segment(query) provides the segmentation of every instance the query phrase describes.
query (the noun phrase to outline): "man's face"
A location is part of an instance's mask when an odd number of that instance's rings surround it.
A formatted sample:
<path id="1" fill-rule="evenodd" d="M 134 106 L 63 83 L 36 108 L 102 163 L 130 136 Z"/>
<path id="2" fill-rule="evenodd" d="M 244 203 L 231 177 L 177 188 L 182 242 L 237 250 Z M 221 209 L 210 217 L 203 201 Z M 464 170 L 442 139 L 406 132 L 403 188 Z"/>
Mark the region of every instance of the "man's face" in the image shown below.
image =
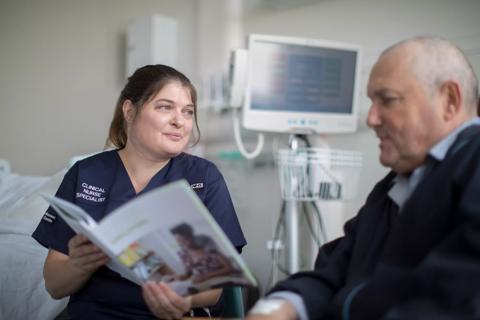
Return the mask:
<path id="1" fill-rule="evenodd" d="M 367 125 L 375 130 L 376 134 L 380 141 L 380 161 L 383 165 L 391 168 L 398 173 L 407 173 L 412 171 L 423 163 L 430 148 L 441 139 L 442 119 L 441 108 L 437 105 L 436 96 L 427 90 L 426 86 L 416 77 L 412 70 L 410 61 L 413 53 L 403 48 L 397 48 L 381 57 L 371 71 L 368 86 L 368 95 L 372 102 L 367 119 Z"/>

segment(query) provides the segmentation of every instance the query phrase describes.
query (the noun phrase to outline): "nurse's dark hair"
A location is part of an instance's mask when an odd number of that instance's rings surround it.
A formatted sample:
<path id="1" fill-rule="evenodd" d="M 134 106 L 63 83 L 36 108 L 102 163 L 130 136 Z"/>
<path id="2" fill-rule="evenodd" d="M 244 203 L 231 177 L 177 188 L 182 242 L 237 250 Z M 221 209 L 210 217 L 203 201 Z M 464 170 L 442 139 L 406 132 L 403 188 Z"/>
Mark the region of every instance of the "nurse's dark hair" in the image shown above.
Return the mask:
<path id="1" fill-rule="evenodd" d="M 123 111 L 123 105 L 126 100 L 130 100 L 135 108 L 135 114 L 138 114 L 144 104 L 154 97 L 163 87 L 172 82 L 177 82 L 188 89 L 194 106 L 194 118 L 197 135 L 193 140 L 193 146 L 200 140 L 200 132 L 197 120 L 197 95 L 196 90 L 192 83 L 184 74 L 169 66 L 157 64 L 159 65 L 147 65 L 136 70 L 128 79 L 127 83 L 121 92 L 117 101 L 106 144 L 106 147 L 115 147 L 121 149 L 125 147 L 127 140 L 127 124 L 124 118 Z"/>

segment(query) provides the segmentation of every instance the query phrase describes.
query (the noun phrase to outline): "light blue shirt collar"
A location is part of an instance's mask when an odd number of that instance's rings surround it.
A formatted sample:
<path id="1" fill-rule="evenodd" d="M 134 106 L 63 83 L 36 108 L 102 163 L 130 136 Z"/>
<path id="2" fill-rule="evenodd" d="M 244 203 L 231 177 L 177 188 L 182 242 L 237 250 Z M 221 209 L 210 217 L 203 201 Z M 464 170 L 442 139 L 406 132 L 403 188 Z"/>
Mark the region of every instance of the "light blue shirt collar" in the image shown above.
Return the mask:
<path id="1" fill-rule="evenodd" d="M 476 117 L 472 119 L 465 122 L 457 128 L 446 137 L 440 141 L 429 150 L 429 155 L 438 161 L 443 161 L 448 151 L 458 136 L 461 131 L 470 126 L 480 124 L 480 118 Z"/>
<path id="2" fill-rule="evenodd" d="M 416 168 L 411 175 L 398 174 L 393 180 L 394 184 L 389 191 L 388 195 L 395 204 L 397 204 L 400 210 L 423 177 L 425 168 L 425 162 L 424 164 Z M 470 126 L 480 124 L 480 118 L 476 117 L 465 122 L 440 141 L 431 148 L 429 152 L 429 155 L 439 162 L 443 161 L 448 151 L 458 136 L 461 131 Z"/>

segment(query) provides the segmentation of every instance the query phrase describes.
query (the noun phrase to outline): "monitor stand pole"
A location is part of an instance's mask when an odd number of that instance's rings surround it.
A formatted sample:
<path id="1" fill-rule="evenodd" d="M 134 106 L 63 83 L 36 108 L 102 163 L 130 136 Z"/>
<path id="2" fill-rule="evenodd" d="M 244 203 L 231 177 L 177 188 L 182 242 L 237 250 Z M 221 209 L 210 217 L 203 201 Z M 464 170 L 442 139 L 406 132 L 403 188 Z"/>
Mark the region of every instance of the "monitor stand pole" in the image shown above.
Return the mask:
<path id="1" fill-rule="evenodd" d="M 288 272 L 291 274 L 300 271 L 300 254 L 299 250 L 300 246 L 299 227 L 299 223 L 300 219 L 298 207 L 299 201 L 292 199 L 286 201 L 285 222 L 286 234 L 287 268 Z M 289 137 L 289 148 L 294 151 L 298 149 L 300 143 L 301 147 L 305 147 L 307 140 L 305 135 L 291 134 Z"/>

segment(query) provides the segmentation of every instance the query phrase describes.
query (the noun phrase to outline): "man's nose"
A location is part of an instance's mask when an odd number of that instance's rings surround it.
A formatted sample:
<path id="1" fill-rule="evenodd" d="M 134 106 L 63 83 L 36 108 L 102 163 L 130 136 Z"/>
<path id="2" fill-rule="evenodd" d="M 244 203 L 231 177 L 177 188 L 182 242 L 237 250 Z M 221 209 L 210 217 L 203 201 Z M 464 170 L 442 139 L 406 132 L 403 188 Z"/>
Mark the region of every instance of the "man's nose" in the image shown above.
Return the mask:
<path id="1" fill-rule="evenodd" d="M 380 125 L 381 121 L 380 120 L 379 111 L 378 113 L 378 108 L 375 103 L 372 103 L 372 104 L 369 109 L 367 116 L 366 123 L 370 128 Z"/>

